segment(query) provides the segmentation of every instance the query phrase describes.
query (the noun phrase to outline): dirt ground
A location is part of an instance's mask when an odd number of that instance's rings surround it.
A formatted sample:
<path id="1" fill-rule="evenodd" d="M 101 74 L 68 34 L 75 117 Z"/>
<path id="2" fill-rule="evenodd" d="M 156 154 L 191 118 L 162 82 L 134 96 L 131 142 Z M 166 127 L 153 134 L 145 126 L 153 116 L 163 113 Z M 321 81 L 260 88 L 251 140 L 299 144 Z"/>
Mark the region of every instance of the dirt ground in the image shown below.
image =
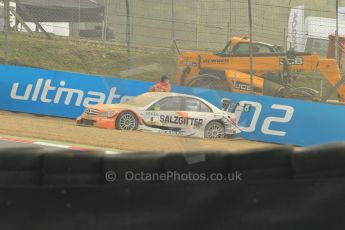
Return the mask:
<path id="1" fill-rule="evenodd" d="M 175 151 L 183 152 L 190 151 L 211 150 L 226 151 L 234 151 L 277 146 L 275 144 L 265 143 L 243 140 L 228 140 L 224 139 L 218 140 L 209 140 L 194 138 L 179 137 L 134 131 L 126 131 L 110 130 L 87 127 L 80 127 L 76 126 L 74 120 L 68 119 L 33 115 L 21 113 L 15 113 L 4 111 L 0 111 L 0 134 L 7 135 L 36 138 L 48 140 L 61 141 L 100 147 L 117 149 L 121 150 L 136 151 L 170 152 Z"/>

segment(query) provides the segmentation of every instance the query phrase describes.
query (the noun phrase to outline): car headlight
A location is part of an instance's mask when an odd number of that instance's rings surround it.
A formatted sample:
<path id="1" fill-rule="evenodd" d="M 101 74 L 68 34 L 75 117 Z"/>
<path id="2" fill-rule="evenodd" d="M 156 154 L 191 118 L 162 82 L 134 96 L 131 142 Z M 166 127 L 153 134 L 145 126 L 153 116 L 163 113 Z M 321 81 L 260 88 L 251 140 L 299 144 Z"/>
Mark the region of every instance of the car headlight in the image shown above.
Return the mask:
<path id="1" fill-rule="evenodd" d="M 108 111 L 100 113 L 99 115 L 103 117 L 105 117 L 109 118 L 113 116 L 113 112 L 110 110 L 108 110 Z"/>
<path id="2" fill-rule="evenodd" d="M 113 116 L 113 112 L 111 111 L 107 111 L 106 113 L 106 117 L 110 118 L 111 117 Z"/>

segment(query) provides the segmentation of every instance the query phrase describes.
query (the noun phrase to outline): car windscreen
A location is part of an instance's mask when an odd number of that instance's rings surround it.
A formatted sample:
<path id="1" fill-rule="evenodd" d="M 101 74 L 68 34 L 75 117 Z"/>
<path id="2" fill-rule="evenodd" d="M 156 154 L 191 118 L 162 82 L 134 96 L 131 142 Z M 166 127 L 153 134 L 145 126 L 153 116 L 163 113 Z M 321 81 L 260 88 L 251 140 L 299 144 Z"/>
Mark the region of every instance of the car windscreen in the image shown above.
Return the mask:
<path id="1" fill-rule="evenodd" d="M 141 107 L 145 107 L 145 106 L 150 104 L 156 100 L 158 99 L 156 98 L 146 94 L 143 94 L 143 95 L 135 97 L 134 97 L 130 99 L 125 102 L 121 103 L 124 104 L 134 106 Z"/>

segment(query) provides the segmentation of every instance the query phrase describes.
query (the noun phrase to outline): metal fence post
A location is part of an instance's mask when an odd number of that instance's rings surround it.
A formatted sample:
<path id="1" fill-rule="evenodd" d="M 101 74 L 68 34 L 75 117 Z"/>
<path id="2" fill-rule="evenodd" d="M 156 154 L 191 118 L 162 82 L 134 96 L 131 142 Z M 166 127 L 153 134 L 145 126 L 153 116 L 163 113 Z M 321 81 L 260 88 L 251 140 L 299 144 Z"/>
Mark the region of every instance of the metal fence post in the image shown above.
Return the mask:
<path id="1" fill-rule="evenodd" d="M 175 1 L 173 0 L 171 0 L 171 37 L 172 43 L 171 41 L 172 49 L 172 50 L 175 55 L 175 45 L 174 47 L 175 41 Z"/>
<path id="2" fill-rule="evenodd" d="M 284 26 L 283 35 L 283 43 L 284 45 L 287 44 L 287 38 L 286 29 Z M 287 51 L 286 48 L 285 51 Z"/>
<path id="3" fill-rule="evenodd" d="M 249 48 L 250 60 L 249 58 L 250 66 L 250 81 L 251 91 L 252 95 L 254 93 L 253 78 L 253 60 L 252 43 L 252 17 L 251 0 L 248 0 L 248 7 L 249 25 L 249 37 L 250 41 L 249 44 Z"/>
<path id="4" fill-rule="evenodd" d="M 80 30 L 81 16 L 81 0 L 79 0 L 78 3 L 78 38 L 80 38 Z"/>
<path id="5" fill-rule="evenodd" d="M 196 31 L 196 49 L 199 49 L 199 40 L 198 37 L 199 39 L 198 35 L 199 31 L 199 26 L 201 23 L 201 0 L 197 0 L 197 16 Z"/>
<path id="6" fill-rule="evenodd" d="M 128 78 L 132 77 L 131 76 L 130 69 L 131 71 L 131 41 L 130 24 L 130 11 L 129 0 L 126 0 L 126 31 L 127 49 L 127 54 L 128 58 L 127 62 L 128 66 Z"/>
<path id="7" fill-rule="evenodd" d="M 287 23 L 285 27 L 286 29 L 287 27 L 286 38 L 284 46 L 285 44 L 285 51 L 289 51 L 287 50 L 290 49 L 291 43 L 289 46 L 288 44 L 289 32 L 288 27 L 289 29 L 289 20 L 291 8 L 291 1 L 293 0 L 289 0 L 287 15 L 286 19 Z"/>
<path id="8" fill-rule="evenodd" d="M 320 97 L 324 96 L 323 95 L 323 79 L 321 79 L 320 82 L 320 91 L 319 94 L 320 92 Z"/>
<path id="9" fill-rule="evenodd" d="M 9 11 L 10 7 L 9 9 L 10 0 L 4 0 L 4 42 L 3 46 L 4 50 L 4 60 L 6 65 L 8 65 L 9 59 L 9 50 L 8 45 L 9 47 L 8 41 L 8 37 L 10 22 Z"/>
<path id="10" fill-rule="evenodd" d="M 103 31 L 102 38 L 105 42 L 107 39 L 107 31 L 108 21 L 109 5 L 109 0 L 107 0 L 106 3 L 105 15 L 103 25 Z"/>
<path id="11" fill-rule="evenodd" d="M 229 21 L 227 23 L 227 30 L 228 28 L 227 35 L 227 42 L 231 39 L 231 35 L 232 33 L 231 28 L 232 24 L 231 19 L 232 19 L 231 15 L 232 17 L 232 11 L 231 13 L 232 7 L 231 1 L 229 1 Z"/>
<path id="12" fill-rule="evenodd" d="M 340 1 L 336 0 L 336 22 L 335 39 L 335 55 L 338 66 L 340 69 L 341 62 L 340 64 L 339 53 L 339 49 L 338 51 L 339 45 L 339 41 L 338 37 L 339 31 L 339 23 L 338 6 L 339 2 Z"/>
<path id="13" fill-rule="evenodd" d="M 173 0 L 171 0 L 171 8 L 172 22 L 172 26 L 171 35 L 173 42 L 175 39 L 175 9 L 174 11 L 175 7 L 175 1 Z"/>
<path id="14" fill-rule="evenodd" d="M 195 27 L 195 48 L 198 49 L 198 25 L 196 22 Z"/>

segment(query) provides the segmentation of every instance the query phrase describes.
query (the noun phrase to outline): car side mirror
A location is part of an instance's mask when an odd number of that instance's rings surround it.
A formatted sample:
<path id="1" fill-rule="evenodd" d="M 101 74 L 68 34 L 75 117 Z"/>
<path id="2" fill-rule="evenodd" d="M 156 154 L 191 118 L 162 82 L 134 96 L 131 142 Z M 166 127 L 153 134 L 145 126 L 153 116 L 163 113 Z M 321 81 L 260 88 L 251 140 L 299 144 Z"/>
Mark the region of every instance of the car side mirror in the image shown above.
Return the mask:
<path id="1" fill-rule="evenodd" d="M 227 111 L 233 113 L 235 113 L 237 111 L 245 112 L 246 113 L 250 112 L 252 104 L 247 104 L 241 105 L 238 103 L 232 103 L 230 99 L 224 98 L 221 101 L 222 105 L 222 109 L 223 111 Z"/>
<path id="2" fill-rule="evenodd" d="M 250 112 L 251 106 L 252 105 L 248 104 L 241 105 L 238 103 L 232 103 L 230 106 L 229 112 L 234 113 L 237 111 L 243 112 L 247 113 Z"/>
<path id="3" fill-rule="evenodd" d="M 243 108 L 243 112 L 249 113 L 248 112 L 250 111 L 252 105 L 250 104 L 244 104 Z"/>
<path id="4" fill-rule="evenodd" d="M 225 98 L 221 100 L 222 106 L 222 110 L 224 111 L 228 111 L 229 108 L 231 104 L 231 100 L 227 99 L 225 99 Z"/>

